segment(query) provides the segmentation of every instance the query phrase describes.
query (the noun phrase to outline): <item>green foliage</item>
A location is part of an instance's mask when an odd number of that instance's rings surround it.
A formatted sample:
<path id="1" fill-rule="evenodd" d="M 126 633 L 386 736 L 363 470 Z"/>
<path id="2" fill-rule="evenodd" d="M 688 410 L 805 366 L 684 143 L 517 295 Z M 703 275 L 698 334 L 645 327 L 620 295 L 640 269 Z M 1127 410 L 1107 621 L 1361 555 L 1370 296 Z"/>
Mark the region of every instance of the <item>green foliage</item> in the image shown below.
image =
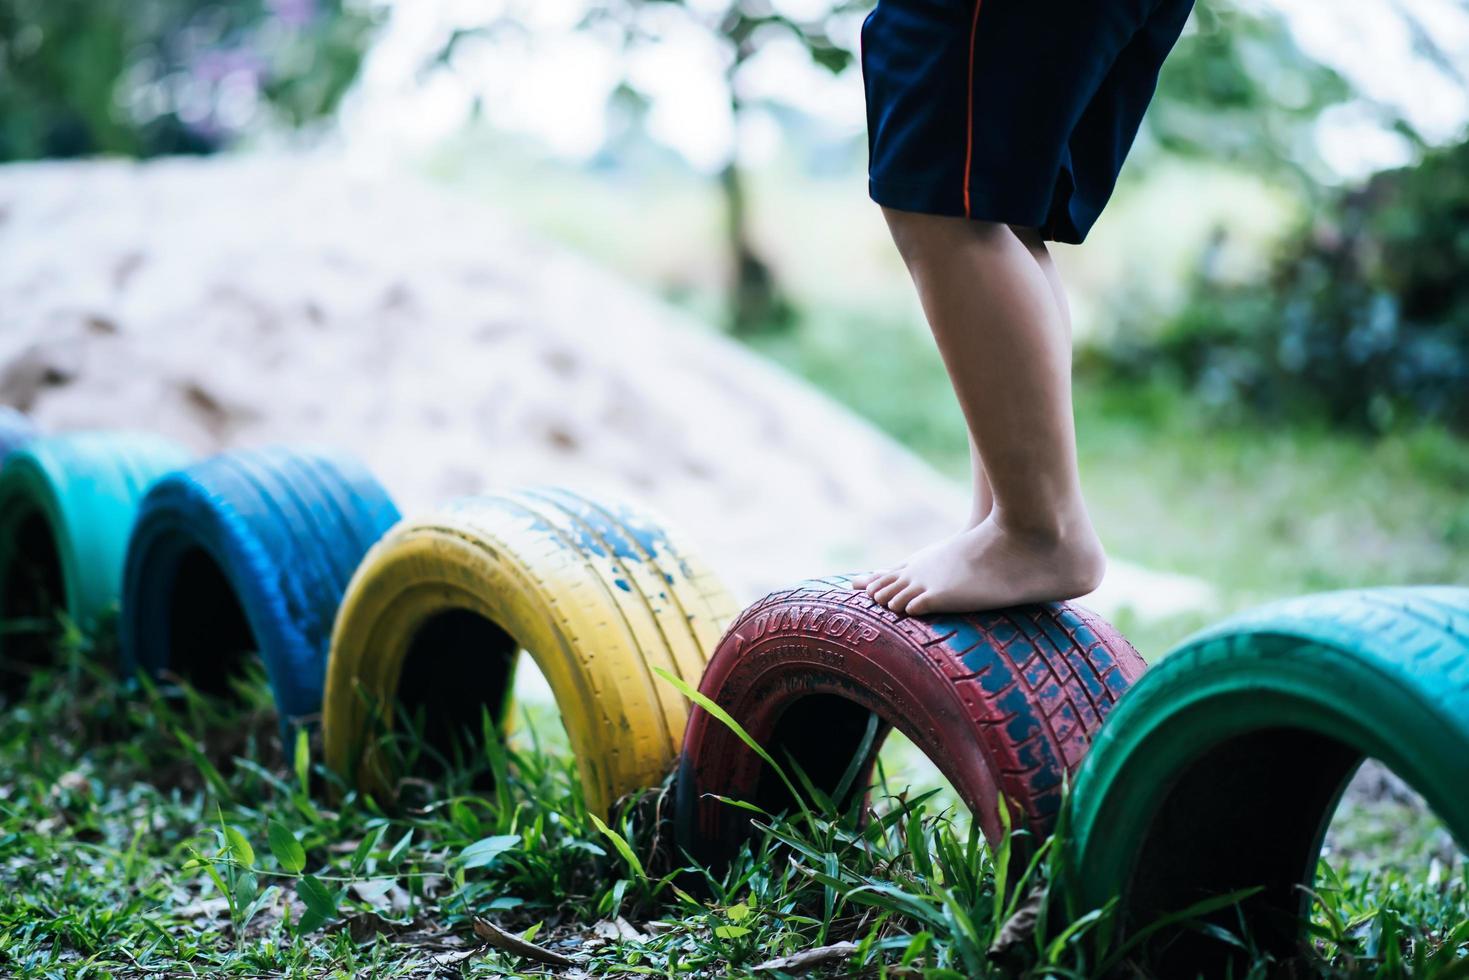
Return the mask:
<path id="1" fill-rule="evenodd" d="M 1379 432 L 1424 421 L 1469 430 L 1469 260 L 1469 143 L 1428 152 L 1418 165 L 1377 174 L 1363 187 L 1340 194 L 1282 242 L 1265 279 L 1241 284 L 1216 281 L 1205 262 L 1183 307 L 1158 329 L 1122 315 L 1122 326 L 1112 344 L 1089 351 L 1088 360 L 1127 382 L 1159 373 L 1177 378 L 1213 407 L 1247 410 L 1271 419 L 1323 420 L 1332 425 Z"/>
<path id="2" fill-rule="evenodd" d="M 1109 908 L 1061 917 L 1050 898 L 1063 873 L 1060 848 L 1018 830 L 992 851 L 964 813 L 940 807 L 936 791 L 916 793 L 890 785 L 882 769 L 872 795 L 841 810 L 814 792 L 794 814 L 753 813 L 756 833 L 723 870 L 693 867 L 670 851 L 658 793 L 627 801 L 604 822 L 586 812 L 576 771 L 552 714 L 530 715 L 509 748 L 494 739 L 459 757 L 434 780 L 402 779 L 392 800 L 363 797 L 312 760 L 307 785 L 297 776 L 297 753 L 282 745 L 261 670 L 240 679 L 232 697 L 214 700 L 173 684 L 122 690 L 86 646 L 68 643 L 55 668 L 32 675 L 26 695 L 0 713 L 0 765 L 8 775 L 0 807 L 0 974 L 19 977 L 106 975 L 313 976 L 528 975 L 543 965 L 481 943 L 473 922 L 486 919 L 595 975 L 779 976 L 754 967 L 779 956 L 845 943 L 813 976 L 863 973 L 935 977 L 1084 976 L 1135 960 L 1147 942 L 1109 943 Z M 1328 975 L 1436 976 L 1469 963 L 1469 884 L 1461 856 L 1437 851 L 1432 866 L 1410 848 L 1400 868 L 1323 864 L 1315 898 L 1320 971 Z M 811 785 L 800 768 L 771 759 L 792 788 Z M 1364 832 L 1402 822 L 1401 814 L 1382 810 Z M 418 740 L 411 731 L 382 750 Z"/>
<path id="3" fill-rule="evenodd" d="M 103 153 L 138 156 L 215 150 L 265 117 L 292 127 L 329 116 L 356 75 L 378 16 L 345 0 L 249 0 L 230 4 L 211 0 L 0 0 L 0 160 L 76 156 Z"/>

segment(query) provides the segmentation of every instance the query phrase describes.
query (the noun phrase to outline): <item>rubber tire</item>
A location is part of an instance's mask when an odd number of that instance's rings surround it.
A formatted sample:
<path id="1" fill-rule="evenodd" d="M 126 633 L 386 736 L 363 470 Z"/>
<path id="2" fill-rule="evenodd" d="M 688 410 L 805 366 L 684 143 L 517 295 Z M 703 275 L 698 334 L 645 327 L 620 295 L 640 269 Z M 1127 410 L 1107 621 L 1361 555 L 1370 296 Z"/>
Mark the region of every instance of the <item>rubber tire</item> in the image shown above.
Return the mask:
<path id="1" fill-rule="evenodd" d="M 39 434 L 39 430 L 28 416 L 8 406 L 0 405 L 0 463 L 9 452 L 23 445 Z"/>
<path id="2" fill-rule="evenodd" d="M 1469 588 L 1427 587 L 1338 592 L 1285 601 L 1227 621 L 1189 639 L 1155 665 L 1114 712 L 1078 775 L 1070 805 L 1073 914 L 1120 896 L 1119 924 L 1124 934 L 1203 898 L 1261 884 L 1267 889 L 1242 905 L 1257 944 L 1280 958 L 1297 955 L 1305 938 L 1301 926 L 1324 835 L 1343 790 L 1365 755 L 1380 759 L 1421 794 L 1462 845 L 1469 845 L 1469 608 Z M 1197 932 L 1179 930 L 1152 941 L 1160 976 L 1240 974 L 1233 948 Z M 1227 909 L 1214 920 L 1229 929 L 1238 921 Z"/>
<path id="3" fill-rule="evenodd" d="M 727 590 L 660 521 L 625 506 L 595 502 L 565 489 L 535 488 L 494 496 L 466 499 L 433 515 L 402 523 L 371 551 L 350 585 L 333 637 L 324 719 L 326 760 L 336 771 L 375 792 L 390 789 L 391 776 L 369 748 L 371 706 L 384 708 L 383 721 L 392 726 L 391 700 L 410 691 L 434 705 L 439 724 L 478 724 L 482 705 L 503 713 L 517 648 L 528 651 L 544 675 L 560 708 L 591 812 L 605 814 L 622 795 L 656 785 L 672 769 L 687 716 L 687 700 L 650 670 L 658 666 L 694 684 L 736 606 Z"/>
<path id="4" fill-rule="evenodd" d="M 1009 802 L 1012 827 L 1027 826 L 1041 838 L 1052 830 L 1060 805 L 1064 777 L 1080 763 L 1095 730 L 1146 665 L 1130 644 L 1097 615 L 1069 603 L 1027 606 L 981 614 L 900 617 L 850 586 L 847 576 L 833 576 L 772 593 L 743 612 L 722 639 L 699 690 L 725 710 L 780 763 L 789 749 L 814 783 L 830 796 L 858 750 L 872 711 L 883 724 L 853 791 L 864 792 L 881 739 L 895 726 L 934 762 L 968 805 L 992 845 L 1003 833 L 1000 794 Z M 772 772 L 728 727 L 699 707 L 689 720 L 675 793 L 675 828 L 679 844 L 703 862 L 715 864 L 728 858 L 750 832 L 748 812 L 710 798 L 713 793 L 773 809 L 791 803 Z"/>
<path id="5" fill-rule="evenodd" d="M 65 613 L 82 632 L 93 634 L 118 603 L 126 546 L 140 499 L 155 478 L 188 462 L 187 450 L 153 435 L 122 433 L 72 433 L 37 438 L 11 453 L 0 470 L 0 621 L 15 615 L 44 615 L 42 608 L 6 611 L 12 605 L 36 606 L 40 597 L 17 593 L 22 575 L 43 575 L 60 592 Z M 0 660 L 4 655 L 4 637 L 0 635 Z"/>
<path id="6" fill-rule="evenodd" d="M 123 614 L 119 624 L 123 667 L 129 676 L 140 669 L 155 677 L 167 670 L 192 678 L 202 689 L 224 694 L 235 657 L 257 651 L 261 657 L 283 722 L 308 720 L 320 712 L 333 621 L 350 577 L 371 545 L 399 519 L 399 512 L 384 488 L 357 459 L 334 452 L 275 447 L 224 453 L 160 478 L 143 500 L 129 546 L 123 586 Z"/>

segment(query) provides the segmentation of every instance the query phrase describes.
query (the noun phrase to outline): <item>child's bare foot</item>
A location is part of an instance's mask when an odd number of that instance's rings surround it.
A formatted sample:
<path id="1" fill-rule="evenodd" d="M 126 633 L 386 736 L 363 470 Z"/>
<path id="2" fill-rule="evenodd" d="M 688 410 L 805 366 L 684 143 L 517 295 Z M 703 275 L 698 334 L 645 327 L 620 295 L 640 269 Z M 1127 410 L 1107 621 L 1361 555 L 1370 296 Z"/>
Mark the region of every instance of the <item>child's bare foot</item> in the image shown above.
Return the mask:
<path id="1" fill-rule="evenodd" d="M 850 583 L 853 589 L 870 591 L 868 587 L 882 577 L 901 573 L 910 562 L 904 561 L 895 565 L 866 572 L 852 577 Z M 956 537 L 978 526 L 990 513 L 990 501 L 985 500 L 981 510 L 979 505 L 972 511 L 965 527 L 953 536 Z"/>
<path id="2" fill-rule="evenodd" d="M 870 585 L 882 577 L 900 573 L 909 565 L 907 560 L 890 567 L 877 569 L 851 577 L 851 587 L 857 590 L 867 590 Z M 956 532 L 955 537 L 978 526 L 989 515 L 992 504 L 986 495 L 973 509 L 964 528 L 960 532 Z"/>
<path id="3" fill-rule="evenodd" d="M 883 568 L 871 571 L 852 577 L 850 583 L 853 590 L 866 590 L 869 585 L 882 577 L 895 574 L 903 569 L 907 563 L 903 562 L 890 568 Z"/>
<path id="4" fill-rule="evenodd" d="M 1083 521 L 1070 532 L 1061 534 L 1012 531 L 1001 526 L 992 515 L 983 522 L 919 551 L 903 564 L 867 579 L 863 589 L 894 612 L 918 615 L 935 613 L 982 611 L 1026 603 L 1074 598 L 1093 591 L 1100 583 L 1106 564 L 1104 549 L 1089 522 Z"/>

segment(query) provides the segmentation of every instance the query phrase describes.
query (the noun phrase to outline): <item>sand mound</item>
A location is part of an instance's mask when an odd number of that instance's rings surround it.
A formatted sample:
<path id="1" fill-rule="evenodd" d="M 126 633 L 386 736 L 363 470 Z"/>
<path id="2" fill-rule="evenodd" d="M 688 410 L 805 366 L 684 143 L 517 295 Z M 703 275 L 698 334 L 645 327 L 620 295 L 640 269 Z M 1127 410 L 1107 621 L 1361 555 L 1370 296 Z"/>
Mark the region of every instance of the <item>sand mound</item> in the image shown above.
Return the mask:
<path id="1" fill-rule="evenodd" d="M 951 529 L 966 509 L 962 493 L 893 441 L 791 376 L 575 254 L 530 235 L 493 210 L 408 179 L 347 176 L 328 159 L 221 158 L 133 164 L 116 162 L 17 165 L 0 168 L 0 399 L 26 409 L 51 428 L 122 426 L 159 430 L 202 450 L 279 441 L 338 444 L 359 452 L 409 511 L 448 497 L 523 483 L 559 483 L 645 502 L 685 529 L 744 598 L 803 577 L 886 562 Z M 1154 615 L 1208 601 L 1200 583 L 1118 565 L 1094 603 L 1106 611 L 1124 602 Z"/>

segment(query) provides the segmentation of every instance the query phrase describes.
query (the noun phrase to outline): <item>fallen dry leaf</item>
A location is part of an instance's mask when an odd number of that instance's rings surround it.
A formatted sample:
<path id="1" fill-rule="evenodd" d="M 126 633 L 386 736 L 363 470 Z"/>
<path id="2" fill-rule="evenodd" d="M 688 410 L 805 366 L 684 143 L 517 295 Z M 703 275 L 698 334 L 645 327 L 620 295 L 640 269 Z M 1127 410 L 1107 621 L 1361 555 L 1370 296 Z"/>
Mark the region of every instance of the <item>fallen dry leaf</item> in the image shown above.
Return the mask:
<path id="1" fill-rule="evenodd" d="M 348 888 L 358 898 L 371 906 L 377 911 L 387 911 L 400 916 L 411 908 L 412 902 L 411 895 L 395 881 L 383 879 L 351 883 Z"/>
<path id="2" fill-rule="evenodd" d="M 469 949 L 471 950 L 446 952 L 435 954 L 431 958 L 437 966 L 451 966 L 465 961 L 480 953 L 482 948 Z"/>
<path id="3" fill-rule="evenodd" d="M 1034 933 L 1042 907 L 1047 899 L 1047 890 L 1033 885 L 1024 901 L 1004 924 L 997 934 L 988 951 L 990 957 L 1001 957 L 1015 946 L 1028 942 Z"/>
<path id="4" fill-rule="evenodd" d="M 91 796 L 91 786 L 85 774 L 79 770 L 71 770 L 61 775 L 56 782 L 55 789 L 68 792 L 78 796 Z"/>
<path id="5" fill-rule="evenodd" d="M 620 916 L 613 920 L 602 919 L 593 925 L 593 934 L 602 939 L 612 941 L 623 941 L 646 942 L 649 937 L 632 925 L 624 918 Z"/>
<path id="6" fill-rule="evenodd" d="M 486 920 L 475 917 L 473 921 L 475 934 L 495 947 L 522 957 L 555 966 L 570 967 L 577 965 L 573 959 L 535 944 L 503 930 Z"/>
<path id="7" fill-rule="evenodd" d="M 217 897 L 198 901 L 174 910 L 174 914 L 180 918 L 193 920 L 200 919 L 214 919 L 227 917 L 229 909 L 229 902 L 227 898 Z"/>
<path id="8" fill-rule="evenodd" d="M 354 942 L 362 943 L 378 935 L 396 936 L 411 925 L 394 922 L 373 911 L 354 913 L 346 917 L 343 925 Z"/>
<path id="9" fill-rule="evenodd" d="M 756 965 L 753 970 L 780 971 L 796 973 L 833 962 L 849 958 L 858 948 L 856 944 L 851 942 L 842 942 L 806 950 L 788 956 L 775 958 Z"/>

